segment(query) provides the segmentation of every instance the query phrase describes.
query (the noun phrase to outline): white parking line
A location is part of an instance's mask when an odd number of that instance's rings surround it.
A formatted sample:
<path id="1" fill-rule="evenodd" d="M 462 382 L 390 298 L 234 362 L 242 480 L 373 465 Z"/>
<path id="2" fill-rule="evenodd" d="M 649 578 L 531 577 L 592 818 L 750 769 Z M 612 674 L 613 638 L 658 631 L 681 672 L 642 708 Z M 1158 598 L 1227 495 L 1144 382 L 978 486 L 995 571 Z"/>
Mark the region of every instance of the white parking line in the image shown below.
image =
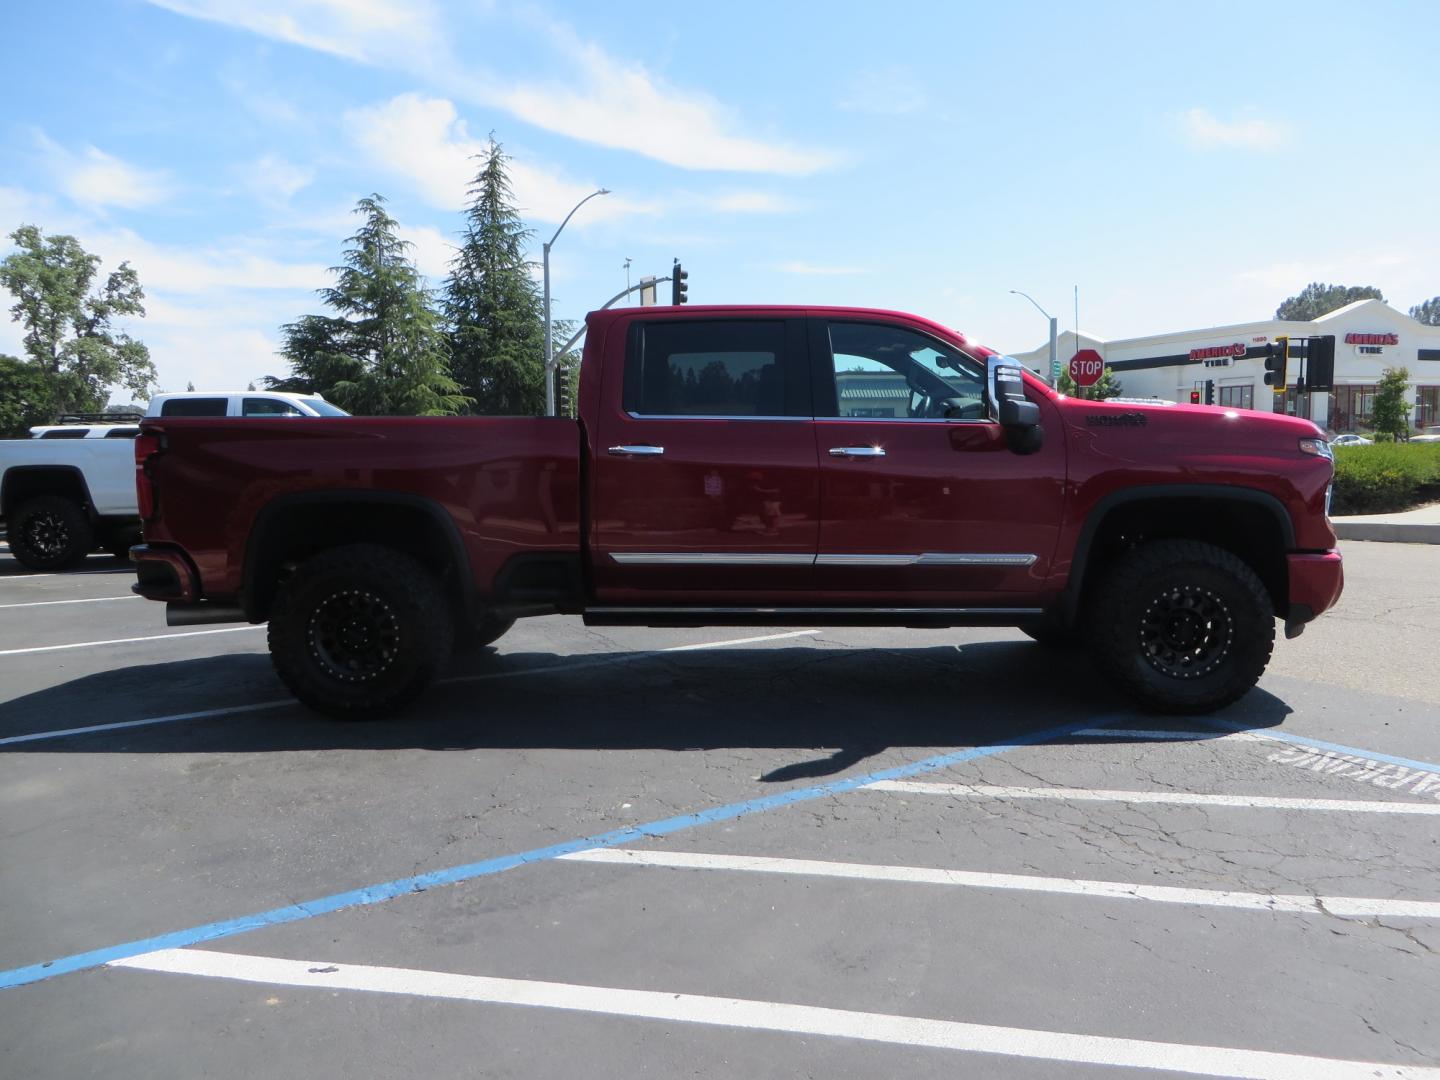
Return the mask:
<path id="1" fill-rule="evenodd" d="M 1064 801 L 1110 801 L 1141 804 L 1168 804 L 1392 814 L 1440 815 L 1440 805 L 1394 802 L 1228 795 L 1165 791 L 1150 792 L 1089 789 L 1015 787 L 898 781 L 878 781 L 859 790 L 869 790 L 960 797 L 1014 799 L 1042 799 Z"/>
<path id="2" fill-rule="evenodd" d="M 131 594 L 126 596 L 93 598 L 87 599 L 58 600 L 38 602 L 0 604 L 0 609 L 28 608 L 42 606 L 48 606 L 74 604 L 83 604 L 99 602 L 111 602 L 123 600 L 141 600 L 139 596 Z"/>
<path id="3" fill-rule="evenodd" d="M 136 720 L 50 731 L 0 738 L 0 746 L 10 745 L 55 738 L 137 727 L 239 714 L 275 708 L 295 704 L 294 698 L 262 703 L 205 710 Z"/>
<path id="4" fill-rule="evenodd" d="M 232 627 L 121 639 L 114 639 L 5 650 L 0 650 L 0 656 L 7 656 L 49 652 L 74 649 L 178 639 L 199 636 L 261 630 L 265 627 L 248 625 L 237 627 Z"/>
<path id="5" fill-rule="evenodd" d="M 135 573 L 134 569 L 121 568 L 117 569 L 91 570 L 87 571 L 51 572 L 0 575 L 0 584 L 11 582 L 22 582 L 45 578 L 57 577 L 72 578 L 81 576 L 104 575 L 124 575 L 133 577 Z"/>
<path id="6" fill-rule="evenodd" d="M 194 949 L 156 951 L 109 964 L 113 967 L 332 991 L 349 990 L 512 1006 L 525 1006 L 605 1015 L 814 1036 L 842 1038 L 909 1047 L 921 1047 L 1071 1063 L 1165 1070 L 1195 1075 L 1270 1080 L 1369 1080 L 1380 1075 L 1397 1080 L 1437 1080 L 1440 1069 L 1423 1066 L 1395 1065 L 1243 1049 L 1139 1040 L 846 1010 L 769 1001 L 491 977 L 422 970 L 250 956 Z"/>
<path id="7" fill-rule="evenodd" d="M 1274 912 L 1365 918 L 1387 916 L 1440 920 L 1440 902 L 1256 893 L 998 873 L 975 872 L 919 867 L 875 865 L 766 857 L 609 848 L 587 850 L 559 856 L 563 860 L 683 869 L 737 871 L 1049 893 Z"/>
<path id="8" fill-rule="evenodd" d="M 716 648 L 818 634 L 820 630 L 804 630 L 779 634 L 671 647 L 653 652 L 629 653 L 569 664 L 562 663 L 527 669 L 471 676 L 460 676 L 439 680 L 439 686 L 481 680 L 543 674 L 558 670 L 569 670 L 625 661 L 670 652 Z M 192 712 L 77 728 L 54 730 L 0 738 L 0 746 L 82 734 L 240 714 L 295 704 L 294 698 L 255 704 Z M 188 635 L 178 634 L 162 637 L 183 637 Z"/>

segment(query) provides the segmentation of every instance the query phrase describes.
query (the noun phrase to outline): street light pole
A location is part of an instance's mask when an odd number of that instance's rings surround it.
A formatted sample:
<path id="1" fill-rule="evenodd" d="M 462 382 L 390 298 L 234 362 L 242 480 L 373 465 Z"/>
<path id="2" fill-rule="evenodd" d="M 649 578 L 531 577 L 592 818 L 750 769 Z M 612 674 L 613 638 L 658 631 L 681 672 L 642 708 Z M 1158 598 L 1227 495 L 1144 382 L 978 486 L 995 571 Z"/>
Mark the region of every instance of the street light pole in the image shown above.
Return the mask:
<path id="1" fill-rule="evenodd" d="M 597 196 L 610 194 L 609 189 L 599 189 L 580 200 L 565 217 L 550 240 L 543 245 L 543 280 L 544 340 L 545 415 L 554 416 L 556 412 L 554 377 L 555 360 L 552 349 L 551 297 L 549 260 L 551 248 L 568 222 L 584 203 Z"/>
<path id="2" fill-rule="evenodd" d="M 1050 315 L 1031 297 L 1027 293 L 1011 289 L 1010 293 L 1022 296 L 1034 305 L 1049 322 L 1049 341 L 1050 381 L 1052 386 L 1058 385 L 1060 372 L 1057 354 L 1057 318 Z"/>

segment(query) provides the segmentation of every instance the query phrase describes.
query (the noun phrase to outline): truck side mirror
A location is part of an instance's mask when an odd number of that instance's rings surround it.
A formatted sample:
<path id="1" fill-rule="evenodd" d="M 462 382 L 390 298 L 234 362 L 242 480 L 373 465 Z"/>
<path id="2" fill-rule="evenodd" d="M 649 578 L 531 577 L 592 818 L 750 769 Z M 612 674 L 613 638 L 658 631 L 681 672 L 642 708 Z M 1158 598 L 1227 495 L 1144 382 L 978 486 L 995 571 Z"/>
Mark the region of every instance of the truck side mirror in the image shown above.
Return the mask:
<path id="1" fill-rule="evenodd" d="M 991 415 L 1005 430 L 1011 450 L 1022 455 L 1037 452 L 1043 444 L 1044 431 L 1040 424 L 1040 408 L 1025 397 L 1022 370 L 1017 362 L 1007 357 L 992 355 L 987 362 L 987 406 Z"/>

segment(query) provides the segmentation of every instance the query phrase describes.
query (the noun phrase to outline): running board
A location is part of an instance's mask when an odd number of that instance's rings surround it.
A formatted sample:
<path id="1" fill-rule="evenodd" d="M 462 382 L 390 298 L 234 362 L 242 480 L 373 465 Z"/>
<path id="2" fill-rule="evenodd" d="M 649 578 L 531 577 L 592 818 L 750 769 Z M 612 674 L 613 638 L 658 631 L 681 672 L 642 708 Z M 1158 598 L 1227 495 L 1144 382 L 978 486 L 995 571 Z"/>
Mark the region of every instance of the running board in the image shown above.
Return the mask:
<path id="1" fill-rule="evenodd" d="M 837 607 L 588 607 L 582 614 L 586 626 L 694 627 L 715 626 L 889 626 L 913 628 L 937 628 L 961 626 L 1015 626 L 1034 622 L 1045 614 L 1043 608 L 905 608 Z"/>

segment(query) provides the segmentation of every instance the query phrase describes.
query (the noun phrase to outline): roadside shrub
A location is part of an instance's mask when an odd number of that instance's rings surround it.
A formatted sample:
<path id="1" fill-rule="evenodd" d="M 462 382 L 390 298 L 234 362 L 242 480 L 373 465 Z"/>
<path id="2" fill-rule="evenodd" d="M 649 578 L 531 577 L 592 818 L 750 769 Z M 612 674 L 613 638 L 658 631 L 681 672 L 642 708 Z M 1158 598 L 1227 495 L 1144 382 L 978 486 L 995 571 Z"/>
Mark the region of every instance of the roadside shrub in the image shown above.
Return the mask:
<path id="1" fill-rule="evenodd" d="M 1440 499 L 1440 444 L 1377 443 L 1371 446 L 1335 447 L 1335 486 L 1332 507 L 1332 515 L 1398 512 L 1432 500 Z"/>

